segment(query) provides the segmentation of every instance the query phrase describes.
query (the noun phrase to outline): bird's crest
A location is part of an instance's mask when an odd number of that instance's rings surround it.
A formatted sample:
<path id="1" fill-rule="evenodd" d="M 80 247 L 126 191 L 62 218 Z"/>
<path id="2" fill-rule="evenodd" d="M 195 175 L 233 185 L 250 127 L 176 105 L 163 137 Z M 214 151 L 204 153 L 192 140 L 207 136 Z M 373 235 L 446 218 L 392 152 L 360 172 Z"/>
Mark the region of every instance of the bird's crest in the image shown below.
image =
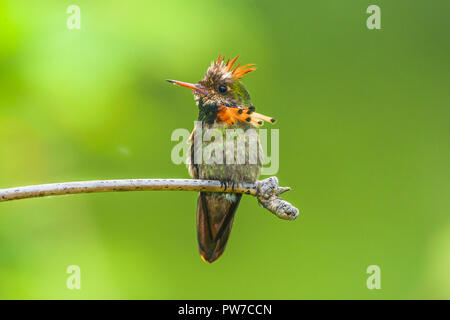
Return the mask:
<path id="1" fill-rule="evenodd" d="M 230 59 L 225 60 L 223 56 L 219 55 L 218 59 L 212 62 L 210 66 L 207 70 L 203 79 L 203 85 L 210 86 L 222 82 L 237 82 L 246 74 L 256 70 L 253 66 L 255 64 L 249 64 L 242 66 L 238 65 L 234 66 L 236 61 L 239 56 L 237 56 L 230 61 Z"/>
<path id="2" fill-rule="evenodd" d="M 226 69 L 226 72 L 230 73 L 233 79 L 238 79 L 242 78 L 245 74 L 252 72 L 256 70 L 255 65 L 256 64 L 248 64 L 241 66 L 239 64 L 234 67 L 234 65 L 239 56 L 240 55 L 238 55 L 230 61 L 230 59 L 228 59 L 225 64 L 225 58 L 220 55 L 219 56 L 216 62 L 216 65 L 220 66 Z"/>

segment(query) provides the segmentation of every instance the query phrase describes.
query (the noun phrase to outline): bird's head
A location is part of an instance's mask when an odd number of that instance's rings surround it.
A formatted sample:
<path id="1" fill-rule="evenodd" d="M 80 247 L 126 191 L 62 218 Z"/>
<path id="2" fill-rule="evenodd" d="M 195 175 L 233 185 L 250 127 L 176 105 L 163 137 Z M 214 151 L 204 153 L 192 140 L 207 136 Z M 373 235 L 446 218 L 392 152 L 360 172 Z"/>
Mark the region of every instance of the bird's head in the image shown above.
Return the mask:
<path id="1" fill-rule="evenodd" d="M 248 64 L 241 66 L 235 64 L 239 56 L 227 61 L 220 55 L 217 60 L 211 63 L 204 76 L 199 82 L 195 84 L 174 80 L 167 80 L 167 81 L 192 90 L 195 99 L 199 108 L 199 120 L 205 120 L 208 122 L 224 122 L 230 125 L 234 124 L 238 121 L 248 122 L 256 126 L 260 126 L 265 121 L 275 122 L 275 120 L 269 117 L 254 113 L 255 108 L 252 104 L 250 96 L 247 90 L 241 81 L 242 77 L 247 74 L 256 70 L 253 64 Z"/>

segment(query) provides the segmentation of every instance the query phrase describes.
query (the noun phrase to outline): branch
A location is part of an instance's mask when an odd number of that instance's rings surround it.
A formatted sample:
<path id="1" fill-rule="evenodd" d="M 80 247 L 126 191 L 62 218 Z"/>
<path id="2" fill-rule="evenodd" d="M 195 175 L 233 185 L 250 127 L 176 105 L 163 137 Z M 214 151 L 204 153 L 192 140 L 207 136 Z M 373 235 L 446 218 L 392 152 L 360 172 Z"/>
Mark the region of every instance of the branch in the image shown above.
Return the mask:
<path id="1" fill-rule="evenodd" d="M 279 187 L 278 180 L 275 176 L 270 178 L 252 183 L 243 183 L 233 186 L 224 186 L 220 181 L 212 180 L 178 179 L 135 179 L 113 180 L 102 180 L 48 184 L 20 187 L 5 189 L 0 189 L 0 202 L 23 199 L 50 196 L 86 193 L 124 191 L 192 191 L 238 193 L 251 195 L 257 197 L 260 205 L 273 213 L 281 219 L 289 220 L 293 220 L 299 215 L 299 210 L 286 201 L 278 197 L 278 195 L 291 189 L 284 187 Z"/>

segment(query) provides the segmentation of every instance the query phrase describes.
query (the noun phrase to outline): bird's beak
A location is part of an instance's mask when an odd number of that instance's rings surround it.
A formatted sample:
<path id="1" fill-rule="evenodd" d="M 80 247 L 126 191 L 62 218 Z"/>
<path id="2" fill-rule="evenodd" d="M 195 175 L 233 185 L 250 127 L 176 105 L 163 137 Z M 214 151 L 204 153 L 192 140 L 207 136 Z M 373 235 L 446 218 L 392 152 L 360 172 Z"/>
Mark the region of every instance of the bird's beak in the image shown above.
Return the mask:
<path id="1" fill-rule="evenodd" d="M 196 91 L 204 95 L 206 95 L 208 94 L 208 90 L 204 87 L 200 85 L 196 84 L 193 84 L 185 82 L 173 80 L 165 80 L 167 81 L 174 84 L 191 89 Z"/>

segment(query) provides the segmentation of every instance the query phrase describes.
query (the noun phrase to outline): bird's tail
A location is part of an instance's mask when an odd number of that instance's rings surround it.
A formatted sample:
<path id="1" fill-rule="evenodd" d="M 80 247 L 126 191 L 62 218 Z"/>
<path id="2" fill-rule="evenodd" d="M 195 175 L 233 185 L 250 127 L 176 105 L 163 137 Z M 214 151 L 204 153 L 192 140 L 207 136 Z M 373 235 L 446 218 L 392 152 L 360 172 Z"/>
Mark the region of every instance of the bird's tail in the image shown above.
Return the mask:
<path id="1" fill-rule="evenodd" d="M 240 201 L 242 194 L 233 194 L 200 192 L 197 204 L 197 234 L 199 249 L 201 255 L 204 261 L 211 263 L 218 259 L 224 251 L 232 226 L 235 213 Z"/>

